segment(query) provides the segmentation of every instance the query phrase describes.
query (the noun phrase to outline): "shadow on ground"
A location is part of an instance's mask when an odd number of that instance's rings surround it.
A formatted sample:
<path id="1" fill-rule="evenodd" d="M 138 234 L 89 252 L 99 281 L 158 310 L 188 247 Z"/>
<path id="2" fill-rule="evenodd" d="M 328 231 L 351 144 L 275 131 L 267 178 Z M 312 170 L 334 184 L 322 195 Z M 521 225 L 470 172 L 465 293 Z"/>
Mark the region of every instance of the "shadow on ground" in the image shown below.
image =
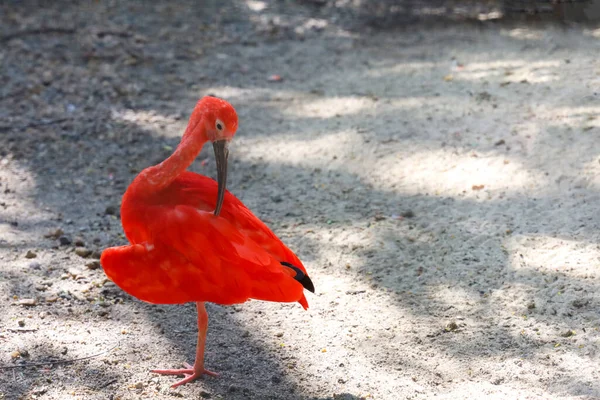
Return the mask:
<path id="1" fill-rule="evenodd" d="M 5 40 L 7 67 L 3 72 L 0 152 L 15 175 L 21 174 L 32 183 L 28 192 L 7 192 L 9 206 L 2 212 L 2 223 L 19 222 L 10 229 L 24 241 L 0 241 L 0 252 L 19 254 L 31 248 L 46 251 L 53 269 L 32 271 L 15 268 L 2 272 L 10 296 L 35 296 L 40 280 L 55 280 L 60 288 L 65 264 L 77 262 L 70 249 L 40 235 L 59 224 L 69 235 L 81 235 L 98 249 L 124 243 L 117 214 L 106 210 L 118 208 L 120 196 L 138 171 L 165 158 L 177 144 L 189 111 L 200 94 L 214 93 L 230 99 L 240 112 L 242 131 L 233 155 L 231 188 L 304 258 L 324 284 L 335 279 L 357 285 L 327 299 L 318 309 L 334 314 L 340 303 L 352 308 L 384 297 L 394 310 L 378 310 L 404 316 L 415 328 L 396 338 L 380 327 L 359 343 L 338 333 L 342 347 L 356 347 L 347 362 L 363 357 L 382 369 L 409 373 L 397 372 L 398 380 L 425 381 L 429 390 L 456 378 L 451 371 L 435 371 L 436 356 L 456 364 L 479 366 L 479 360 L 520 359 L 549 370 L 564 353 L 588 364 L 596 353 L 577 347 L 594 342 L 598 284 L 588 271 L 569 270 L 568 260 L 551 268 L 536 264 L 535 249 L 526 254 L 529 242 L 552 240 L 575 251 L 594 252 L 598 229 L 594 201 L 599 197 L 588 167 L 598 156 L 596 119 L 599 111 L 581 96 L 534 96 L 535 110 L 569 117 L 529 133 L 526 109 L 515 133 L 481 125 L 517 110 L 519 104 L 506 106 L 510 94 L 520 93 L 519 100 L 546 90 L 549 81 L 560 94 L 569 88 L 563 78 L 573 66 L 563 58 L 564 48 L 550 46 L 545 58 L 523 54 L 523 48 L 546 44 L 545 38 L 525 37 L 513 30 L 499 32 L 515 47 L 463 66 L 451 53 L 477 58 L 465 47 L 448 38 L 448 45 L 460 50 L 421 47 L 445 38 L 413 36 L 377 41 L 364 50 L 371 37 L 333 35 L 316 51 L 311 41 L 296 43 L 298 32 L 289 24 L 280 32 L 280 23 L 267 20 L 236 3 L 234 15 L 210 1 L 186 15 L 181 12 L 190 6 L 184 2 L 143 13 L 130 3 L 101 6 L 95 10 L 110 23 L 107 29 L 81 22 L 85 7 L 62 16 L 74 15 L 72 32 L 57 32 L 40 43 L 36 33 Z M 70 296 L 62 309 L 46 303 L 56 322 L 83 320 L 98 330 L 132 318 L 139 336 L 113 354 L 108 361 L 94 360 L 75 363 L 78 368 L 57 367 L 54 371 L 62 386 L 91 395 L 112 395 L 133 384 L 129 394 L 161 389 L 170 377 L 152 381 L 146 371 L 128 372 L 149 353 L 166 368 L 194 358 L 195 312 L 192 306 L 149 306 L 133 300 L 108 285 L 92 288 L 89 295 Z M 252 305 L 241 307 L 211 307 L 207 363 L 224 375 L 219 379 L 204 379 L 200 385 L 207 393 L 228 398 L 311 398 L 358 399 L 364 395 L 343 390 L 344 376 L 326 386 L 319 374 L 333 368 L 329 365 L 307 366 L 303 342 L 282 348 L 274 340 L 264 343 L 268 333 L 251 330 L 262 321 L 272 329 L 268 308 Z M 542 176 L 531 197 L 516 183 L 502 182 L 499 190 L 465 187 L 468 193 L 453 193 L 451 183 L 442 194 L 426 184 L 411 190 L 411 157 L 417 154 L 447 154 L 454 153 L 453 164 L 474 160 L 518 164 L 527 174 L 526 185 Z M 551 396 L 597 395 L 600 389 L 568 368 L 557 376 L 550 373 L 540 376 Z M 15 398 L 36 394 L 47 372 L 27 370 L 28 374 L 0 377 Z M 215 177 L 210 152 L 203 152 L 193 170 Z M 583 30 L 575 32 L 571 52 L 584 53 L 591 38 Z M 27 21 L 18 5 L 5 6 L 12 29 Z M 473 379 L 502 383 L 506 376 L 473 369 Z M 549 170 L 543 159 L 560 154 L 565 168 Z M 33 20 L 61 14 L 57 6 L 40 10 Z M 25 216 L 23 207 L 44 210 L 49 219 Z M 56 352 L 39 350 L 29 358 L 60 358 Z M 278 71 L 286 78 L 280 85 L 264 79 Z M 438 133 L 422 135 L 423 128 L 442 121 Z M 282 306 L 283 312 L 302 319 L 299 307 Z M 402 357 L 399 353 L 407 346 L 428 349 Z M 101 281 L 101 271 L 91 271 L 86 282 Z M 440 91 L 439 85 L 455 81 L 461 86 Z M 111 312 L 99 315 L 100 302 L 109 303 Z M 354 50 L 365 63 L 343 55 Z M 127 360 L 129 368 L 111 362 L 118 357 Z M 138 389 L 134 382 L 145 373 L 148 377 Z M 28 349 L 46 346 L 32 338 Z M 550 350 L 562 346 L 560 356 L 548 356 Z M 189 386 L 180 393 L 195 394 L 197 387 Z M 396 81 L 415 81 L 399 90 Z M 1 307 L 7 313 L 13 308 L 8 299 Z M 322 395 L 337 386 L 342 394 Z M 422 106 L 430 107 L 430 113 L 415 113 Z M 494 141 L 480 139 L 492 130 Z M 514 315 L 496 316 L 508 307 Z M 273 152 L 261 151 L 272 143 Z M 284 71 L 271 70 L 272 62 Z M 343 330 L 353 322 L 341 322 Z"/>

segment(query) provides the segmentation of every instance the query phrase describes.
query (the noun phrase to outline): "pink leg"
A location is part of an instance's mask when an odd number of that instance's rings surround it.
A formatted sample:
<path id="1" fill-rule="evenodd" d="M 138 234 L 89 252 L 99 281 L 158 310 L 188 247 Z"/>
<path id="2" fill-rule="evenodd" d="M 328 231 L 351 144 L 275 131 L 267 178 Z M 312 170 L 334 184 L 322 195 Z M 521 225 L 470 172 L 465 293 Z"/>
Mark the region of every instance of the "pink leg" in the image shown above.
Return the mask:
<path id="1" fill-rule="evenodd" d="M 181 380 L 172 385 L 173 388 L 193 381 L 195 380 L 204 374 L 212 376 L 218 376 L 217 373 L 204 369 L 204 358 L 205 344 L 208 325 L 208 315 L 203 302 L 197 302 L 198 324 L 198 334 L 196 356 L 194 366 L 190 366 L 188 363 L 184 363 L 184 369 L 167 369 L 151 370 L 151 372 L 168 375 L 184 375 L 184 379 Z"/>

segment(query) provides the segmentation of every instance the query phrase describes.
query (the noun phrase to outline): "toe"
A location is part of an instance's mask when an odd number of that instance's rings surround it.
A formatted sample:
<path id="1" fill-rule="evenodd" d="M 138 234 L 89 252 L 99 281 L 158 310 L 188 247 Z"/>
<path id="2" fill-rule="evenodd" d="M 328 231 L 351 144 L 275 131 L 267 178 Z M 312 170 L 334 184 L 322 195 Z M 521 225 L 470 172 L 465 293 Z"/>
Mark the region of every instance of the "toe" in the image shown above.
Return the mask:
<path id="1" fill-rule="evenodd" d="M 207 370 L 204 370 L 202 373 L 210 376 L 217 377 L 219 376 L 219 374 L 215 372 Z"/>
<path id="2" fill-rule="evenodd" d="M 201 376 L 198 374 L 194 374 L 187 376 L 183 379 L 177 382 L 170 387 L 174 388 L 183 385 L 199 378 Z"/>
<path id="3" fill-rule="evenodd" d="M 165 375 L 189 375 L 194 374 L 194 370 L 192 369 L 154 369 L 156 370 L 151 370 L 151 372 L 160 374 Z"/>

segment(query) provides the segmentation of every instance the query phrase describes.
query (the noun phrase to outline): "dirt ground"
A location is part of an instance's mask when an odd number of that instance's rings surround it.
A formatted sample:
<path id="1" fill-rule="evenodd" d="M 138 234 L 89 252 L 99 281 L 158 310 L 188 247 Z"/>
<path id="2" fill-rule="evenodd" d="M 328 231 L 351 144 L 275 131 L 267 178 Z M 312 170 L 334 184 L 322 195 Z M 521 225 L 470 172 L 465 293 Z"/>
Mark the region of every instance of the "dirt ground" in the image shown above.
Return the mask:
<path id="1" fill-rule="evenodd" d="M 595 26 L 505 23 L 501 22 L 416 24 L 376 30 L 366 24 L 343 2 L 242 1 L 222 2 L 76 2 L 2 2 L 0 14 L 0 399 L 390 399 L 600 399 L 599 367 L 600 252 L 600 30 Z M 196 336 L 194 305 L 154 306 L 131 298 L 106 279 L 97 260 L 102 248 L 125 243 L 119 219 L 120 196 L 138 171 L 165 158 L 177 144 L 195 101 L 208 93 L 228 99 L 238 110 L 241 125 L 231 150 L 229 187 L 302 258 L 318 291 L 308 295 L 309 311 L 296 304 L 251 302 L 231 308 L 210 304 L 206 366 L 221 373 L 174 390 L 169 387 L 177 378 L 153 375 L 149 368 L 174 368 L 193 360 Z M 192 169 L 214 177 L 216 170 L 210 149 L 204 150 Z"/>

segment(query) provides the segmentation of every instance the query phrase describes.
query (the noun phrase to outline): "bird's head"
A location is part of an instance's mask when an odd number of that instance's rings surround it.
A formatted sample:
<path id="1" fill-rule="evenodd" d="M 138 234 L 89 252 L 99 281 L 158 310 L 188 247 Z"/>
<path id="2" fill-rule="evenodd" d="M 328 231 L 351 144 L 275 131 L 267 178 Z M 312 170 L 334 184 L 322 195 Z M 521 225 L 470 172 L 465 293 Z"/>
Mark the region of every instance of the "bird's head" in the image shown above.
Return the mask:
<path id="1" fill-rule="evenodd" d="M 184 137 L 188 136 L 197 140 L 215 142 L 223 140 L 230 141 L 236 133 L 238 125 L 238 119 L 236 111 L 231 104 L 224 100 L 216 97 L 209 96 L 205 96 L 198 101 L 190 117 L 188 128 L 185 133 Z"/>
<path id="2" fill-rule="evenodd" d="M 224 100 L 210 96 L 206 96 L 199 100 L 192 113 L 188 127 L 184 137 L 189 135 L 202 141 L 210 141 L 213 145 L 217 167 L 218 195 L 215 211 L 215 215 L 218 215 L 221 209 L 226 188 L 227 175 L 228 145 L 237 131 L 238 123 L 237 113 L 231 104 Z"/>

